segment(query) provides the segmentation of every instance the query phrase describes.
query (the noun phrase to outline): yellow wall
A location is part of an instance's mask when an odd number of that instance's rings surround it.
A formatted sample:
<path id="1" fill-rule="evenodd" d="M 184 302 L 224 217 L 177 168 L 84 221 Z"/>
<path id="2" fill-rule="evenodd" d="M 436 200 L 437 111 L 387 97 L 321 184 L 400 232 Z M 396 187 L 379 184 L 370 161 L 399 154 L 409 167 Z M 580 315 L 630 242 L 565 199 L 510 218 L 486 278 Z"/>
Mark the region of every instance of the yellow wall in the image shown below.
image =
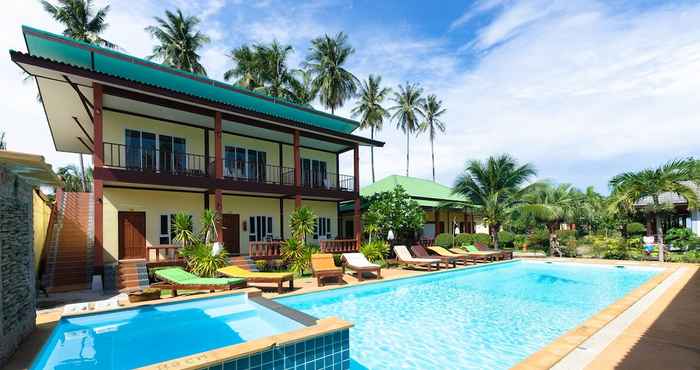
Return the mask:
<path id="1" fill-rule="evenodd" d="M 334 238 L 338 235 L 338 222 L 337 203 L 335 202 L 314 201 L 308 200 L 302 200 L 302 206 L 310 207 L 317 217 L 325 217 L 330 218 L 331 226 L 331 233 Z M 291 237 L 291 234 L 289 226 L 289 219 L 290 215 L 294 210 L 294 199 L 288 199 L 284 201 L 284 209 L 285 231 L 284 229 L 285 238 Z M 318 243 L 318 240 L 312 239 L 313 235 L 309 235 L 309 242 Z"/>
<path id="2" fill-rule="evenodd" d="M 36 189 L 33 193 L 33 220 L 34 242 L 34 257 L 35 269 L 38 269 L 46 239 L 52 208 L 45 198 L 45 196 L 39 195 L 40 191 Z"/>
<path id="3" fill-rule="evenodd" d="M 300 148 L 300 154 L 301 158 L 307 158 L 312 159 L 321 160 L 326 162 L 327 173 L 337 173 L 336 160 L 337 154 L 321 151 L 305 148 Z M 293 155 L 293 146 L 289 145 L 283 145 L 283 166 L 288 167 L 293 167 L 294 162 Z M 352 175 L 351 173 L 346 175 Z"/>
<path id="4" fill-rule="evenodd" d="M 251 197 L 228 195 L 223 195 L 223 213 L 238 214 L 239 218 L 240 252 L 244 254 L 248 253 L 249 233 L 250 228 L 249 221 L 249 217 L 254 216 L 263 216 L 272 217 L 273 221 L 273 238 L 280 239 L 280 224 L 279 199 L 255 197 Z M 214 196 L 210 196 L 210 206 L 214 208 Z M 246 222 L 246 231 L 243 230 L 243 223 Z"/>
<path id="5" fill-rule="evenodd" d="M 204 206 L 204 200 L 203 195 L 194 193 L 113 188 L 104 188 L 103 204 L 104 226 L 103 234 L 105 257 L 105 262 L 110 262 L 118 259 L 118 211 L 141 211 L 146 213 L 146 245 L 160 245 L 159 239 L 160 229 L 160 215 L 165 214 L 173 214 L 179 212 L 184 212 L 193 216 L 194 231 L 198 231 Z"/>

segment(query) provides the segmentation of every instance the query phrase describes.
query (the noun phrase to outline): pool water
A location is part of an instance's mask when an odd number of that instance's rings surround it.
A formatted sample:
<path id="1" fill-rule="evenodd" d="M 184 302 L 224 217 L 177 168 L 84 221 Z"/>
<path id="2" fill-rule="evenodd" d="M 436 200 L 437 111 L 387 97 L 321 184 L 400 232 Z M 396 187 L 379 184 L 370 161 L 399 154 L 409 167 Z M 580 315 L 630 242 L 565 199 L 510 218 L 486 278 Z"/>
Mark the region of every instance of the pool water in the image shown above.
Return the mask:
<path id="1" fill-rule="evenodd" d="M 77 316 L 61 319 L 31 369 L 130 369 L 239 343 L 300 328 L 301 324 L 249 300 L 244 293 L 226 296 L 193 300 L 185 302 L 147 306 L 140 308 Z"/>
<path id="2" fill-rule="evenodd" d="M 351 369 L 508 369 L 556 338 L 622 297 L 658 273 L 659 269 L 555 263 L 551 264 L 531 261 L 513 261 L 513 262 L 423 276 L 277 299 L 281 303 L 316 317 L 338 316 L 355 324 L 350 333 Z"/>

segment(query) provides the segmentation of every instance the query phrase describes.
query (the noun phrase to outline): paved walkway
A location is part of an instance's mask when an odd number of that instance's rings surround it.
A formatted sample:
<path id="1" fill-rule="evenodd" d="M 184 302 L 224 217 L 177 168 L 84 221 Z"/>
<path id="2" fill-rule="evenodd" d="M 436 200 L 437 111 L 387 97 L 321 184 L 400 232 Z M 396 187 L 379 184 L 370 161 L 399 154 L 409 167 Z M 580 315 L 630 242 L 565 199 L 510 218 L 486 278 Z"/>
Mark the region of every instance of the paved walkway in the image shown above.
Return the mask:
<path id="1" fill-rule="evenodd" d="M 606 369 L 628 369 L 633 370 L 654 369 L 700 369 L 700 271 L 698 266 L 688 265 L 688 272 L 675 284 L 640 317 L 603 351 L 587 368 L 591 370 Z"/>

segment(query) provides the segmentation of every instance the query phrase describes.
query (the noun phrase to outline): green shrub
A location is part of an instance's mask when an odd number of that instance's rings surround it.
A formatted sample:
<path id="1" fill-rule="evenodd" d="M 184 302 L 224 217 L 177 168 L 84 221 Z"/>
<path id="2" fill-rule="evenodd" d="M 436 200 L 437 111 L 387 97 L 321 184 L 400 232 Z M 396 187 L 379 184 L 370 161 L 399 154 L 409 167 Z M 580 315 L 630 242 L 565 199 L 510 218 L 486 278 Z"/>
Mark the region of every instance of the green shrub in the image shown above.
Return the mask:
<path id="1" fill-rule="evenodd" d="M 449 233 L 441 233 L 436 236 L 434 240 L 434 244 L 438 246 L 445 247 L 451 247 L 453 244 L 453 235 Z"/>
<path id="2" fill-rule="evenodd" d="M 379 240 L 375 240 L 375 241 L 361 245 L 360 251 L 370 262 L 380 264 L 384 263 L 385 259 L 389 252 L 389 246 L 386 242 Z"/>
<path id="3" fill-rule="evenodd" d="M 700 263 L 700 250 L 693 250 L 683 253 L 671 253 L 671 257 L 670 257 L 672 262 L 695 263 Z"/>
<path id="4" fill-rule="evenodd" d="M 502 231 L 498 232 L 499 243 L 501 247 L 510 248 L 512 248 L 514 245 L 515 234 L 511 232 L 507 231 Z"/>
<path id="5" fill-rule="evenodd" d="M 333 257 L 335 266 L 342 266 L 342 254 L 333 254 Z"/>
<path id="6" fill-rule="evenodd" d="M 269 265 L 267 260 L 256 260 L 255 263 L 257 270 L 261 272 L 266 272 L 271 271 L 271 269 Z"/>
<path id="7" fill-rule="evenodd" d="M 644 224 L 636 222 L 634 222 L 626 225 L 626 230 L 628 235 L 633 236 L 643 236 L 646 232 L 646 228 Z"/>
<path id="8" fill-rule="evenodd" d="M 217 269 L 225 266 L 228 262 L 228 253 L 224 250 L 220 251 L 217 255 L 212 255 L 212 246 L 195 240 L 194 244 L 182 248 L 180 253 L 185 259 L 188 270 L 201 277 L 215 277 Z"/>
<path id="9" fill-rule="evenodd" d="M 315 245 L 306 245 L 302 243 L 297 239 L 292 238 L 286 240 L 282 245 L 281 252 L 281 256 L 285 263 L 289 268 L 290 271 L 298 275 L 303 275 L 305 271 L 310 269 L 311 255 L 319 251 L 319 247 Z"/>
<path id="10" fill-rule="evenodd" d="M 684 228 L 673 228 L 668 231 L 665 237 L 665 242 L 668 244 L 672 244 L 674 247 L 679 248 L 686 250 L 695 250 L 700 248 L 700 237 L 696 236 L 690 229 Z"/>
<path id="11" fill-rule="evenodd" d="M 513 243 L 515 248 L 519 249 L 523 249 L 524 246 L 527 242 L 527 235 L 523 234 L 515 234 L 514 236 Z"/>
<path id="12" fill-rule="evenodd" d="M 472 234 L 474 243 L 479 243 L 487 246 L 491 246 L 492 242 L 492 238 L 489 234 L 481 233 L 475 233 L 477 234 Z"/>
<path id="13" fill-rule="evenodd" d="M 556 234 L 559 240 L 572 239 L 576 239 L 576 230 L 558 230 L 557 229 Z"/>

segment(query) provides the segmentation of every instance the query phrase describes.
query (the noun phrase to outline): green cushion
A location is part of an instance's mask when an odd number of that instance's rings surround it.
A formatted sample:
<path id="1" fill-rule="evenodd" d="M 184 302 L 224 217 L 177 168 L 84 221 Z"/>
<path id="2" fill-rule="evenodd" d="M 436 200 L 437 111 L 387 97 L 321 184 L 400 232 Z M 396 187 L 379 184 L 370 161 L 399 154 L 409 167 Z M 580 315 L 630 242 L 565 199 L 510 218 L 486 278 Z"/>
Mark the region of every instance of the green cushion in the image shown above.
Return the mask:
<path id="1" fill-rule="evenodd" d="M 242 283 L 246 279 L 238 278 L 201 278 L 178 267 L 174 267 L 172 268 L 166 268 L 157 270 L 154 274 L 161 279 L 178 284 L 187 285 L 225 285 Z"/>
<path id="2" fill-rule="evenodd" d="M 473 245 L 466 245 L 468 246 L 463 246 L 468 250 L 466 251 L 473 252 L 479 252 L 479 250 Z"/>

